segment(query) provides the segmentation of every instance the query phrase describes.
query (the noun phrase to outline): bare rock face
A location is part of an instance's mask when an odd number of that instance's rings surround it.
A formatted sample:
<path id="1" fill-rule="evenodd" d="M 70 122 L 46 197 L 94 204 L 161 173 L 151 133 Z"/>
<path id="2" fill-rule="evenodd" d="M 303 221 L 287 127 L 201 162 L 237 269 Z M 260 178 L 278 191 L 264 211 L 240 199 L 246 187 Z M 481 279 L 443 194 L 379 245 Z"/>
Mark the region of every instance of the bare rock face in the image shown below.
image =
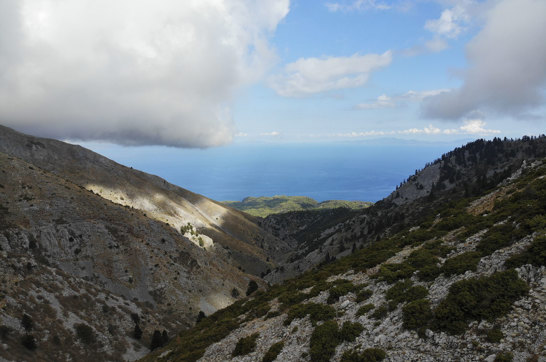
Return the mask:
<path id="1" fill-rule="evenodd" d="M 0 360 L 135 360 L 148 352 L 153 332 L 157 330 L 169 336 L 192 325 L 201 310 L 207 315 L 230 304 L 244 293 L 250 280 L 261 280 L 244 272 L 259 273 L 271 267 L 266 254 L 259 244 L 273 243 L 274 237 L 264 232 L 247 216 L 201 196 L 167 183 L 160 178 L 127 168 L 81 147 L 23 135 L 6 128 L 0 129 Z M 31 319 L 33 326 L 25 328 L 23 318 Z"/>

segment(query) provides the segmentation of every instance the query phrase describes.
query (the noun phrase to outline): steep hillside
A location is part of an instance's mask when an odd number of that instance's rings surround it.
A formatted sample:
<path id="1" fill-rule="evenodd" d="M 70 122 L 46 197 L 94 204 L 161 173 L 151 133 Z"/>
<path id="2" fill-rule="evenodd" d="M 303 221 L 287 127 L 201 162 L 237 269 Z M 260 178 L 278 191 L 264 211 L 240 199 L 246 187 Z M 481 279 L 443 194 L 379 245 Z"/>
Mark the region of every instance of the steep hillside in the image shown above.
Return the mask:
<path id="1" fill-rule="evenodd" d="M 418 170 L 386 198 L 368 208 L 327 220 L 322 220 L 321 215 L 304 212 L 272 215 L 260 222 L 264 228 L 277 235 L 289 245 L 297 245 L 284 257 L 288 262 L 274 270 L 266 276 L 267 280 L 274 282 L 298 275 L 302 272 L 318 264 L 348 255 L 353 251 L 381 238 L 398 232 L 401 228 L 413 225 L 423 215 L 434 216 L 434 210 L 456 199 L 478 195 L 495 186 L 525 165 L 546 156 L 546 136 L 535 138 L 524 137 L 520 140 L 495 139 L 491 141 L 477 140 L 444 155 L 439 159 L 429 164 L 423 170 Z"/>
<path id="2" fill-rule="evenodd" d="M 6 128 L 0 128 L 0 360 L 133 360 L 147 353 L 154 331 L 164 332 L 166 337 L 193 325 L 200 311 L 209 314 L 230 304 L 245 294 L 250 282 L 264 285 L 260 278 L 246 273 L 261 274 L 273 266 L 273 255 L 284 251 L 281 242 L 258 226 L 251 217 L 201 196 L 172 185 L 157 177 L 125 167 L 81 147 L 57 141 L 27 136 Z"/>
<path id="3" fill-rule="evenodd" d="M 240 210 L 254 216 L 265 217 L 272 214 L 284 213 L 293 211 L 312 210 L 321 210 L 341 208 L 358 209 L 362 209 L 371 206 L 372 202 L 336 200 L 331 200 L 320 202 L 308 197 L 300 196 L 290 196 L 278 195 L 271 197 L 248 197 L 240 201 L 224 201 L 223 203 L 238 210 Z"/>
<path id="4" fill-rule="evenodd" d="M 143 211 L 147 217 L 168 224 L 177 231 L 183 230 L 186 236 L 197 245 L 201 244 L 206 246 L 215 245 L 212 251 L 230 255 L 231 263 L 252 274 L 259 275 L 273 266 L 266 260 L 287 251 L 287 247 L 269 234 L 260 229 L 252 218 L 247 215 L 222 204 L 169 183 L 159 177 L 126 167 L 82 147 L 54 140 L 34 137 L 22 134 L 0 125 L 0 152 L 22 159 L 40 168 L 93 192 L 114 203 Z M 195 236 L 196 231 L 200 237 Z"/>
<path id="5" fill-rule="evenodd" d="M 386 236 L 365 245 L 348 256 L 326 264 L 232 305 L 202 320 L 193 328 L 182 333 L 165 347 L 151 354 L 145 360 L 171 361 L 223 361 L 227 360 L 252 361 L 377 361 L 385 359 L 393 361 L 509 361 L 537 361 L 546 359 L 546 158 L 534 155 L 535 160 L 523 162 L 509 174 L 496 178 L 495 184 L 474 188 L 471 195 L 455 186 L 449 194 L 439 194 L 422 201 L 414 211 L 404 209 L 408 214 L 383 229 Z"/>

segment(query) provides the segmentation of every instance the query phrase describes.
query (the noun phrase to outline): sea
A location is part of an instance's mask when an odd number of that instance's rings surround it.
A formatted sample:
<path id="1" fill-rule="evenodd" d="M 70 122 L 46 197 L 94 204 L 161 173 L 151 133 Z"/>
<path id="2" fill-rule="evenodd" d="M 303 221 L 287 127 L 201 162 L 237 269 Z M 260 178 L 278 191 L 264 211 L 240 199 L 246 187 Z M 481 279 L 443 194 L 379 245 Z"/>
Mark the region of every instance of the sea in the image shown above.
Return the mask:
<path id="1" fill-rule="evenodd" d="M 387 196 L 403 181 L 430 162 L 456 147 L 467 142 L 457 141 L 432 143 L 402 140 L 383 140 L 375 142 L 368 142 L 309 144 L 239 144 L 207 149 L 182 149 L 163 147 L 126 147 L 103 144 L 83 144 L 88 147 L 120 163 L 161 177 L 174 184 L 219 201 L 241 200 L 249 196 L 272 196 L 276 195 L 307 196 L 319 201 L 332 200 L 356 200 L 376 202 Z"/>

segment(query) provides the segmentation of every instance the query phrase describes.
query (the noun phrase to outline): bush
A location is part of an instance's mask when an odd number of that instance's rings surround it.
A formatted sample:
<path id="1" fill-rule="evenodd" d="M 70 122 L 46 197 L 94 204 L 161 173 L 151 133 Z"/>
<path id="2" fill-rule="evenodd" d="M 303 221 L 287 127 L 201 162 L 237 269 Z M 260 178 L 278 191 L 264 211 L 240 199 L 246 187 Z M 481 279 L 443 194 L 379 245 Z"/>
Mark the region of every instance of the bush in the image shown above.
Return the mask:
<path id="1" fill-rule="evenodd" d="M 356 313 L 356 316 L 359 316 L 367 314 L 368 312 L 374 308 L 374 305 L 372 304 L 366 304 L 358 309 Z"/>
<path id="2" fill-rule="evenodd" d="M 31 330 L 32 330 L 34 324 L 32 319 L 28 314 L 24 314 L 21 320 L 21 324 L 26 331 L 28 332 Z"/>
<path id="3" fill-rule="evenodd" d="M 432 313 L 430 307 L 430 302 L 426 299 L 419 299 L 409 303 L 403 307 L 403 324 L 404 328 L 409 329 L 415 330 L 421 328 L 426 328 L 429 322 L 432 318 Z"/>
<path id="4" fill-rule="evenodd" d="M 486 340 L 491 343 L 498 343 L 504 338 L 504 334 L 502 332 L 499 327 L 494 327 L 486 332 Z"/>
<path id="5" fill-rule="evenodd" d="M 321 325 L 316 327 L 313 332 L 310 339 L 310 352 L 311 360 L 315 362 L 328 362 L 334 354 L 337 346 L 341 341 L 337 323 L 334 321 L 326 321 Z"/>
<path id="6" fill-rule="evenodd" d="M 289 325 L 294 319 L 298 319 L 303 318 L 308 315 L 310 316 L 310 320 L 314 323 L 318 321 L 330 320 L 335 317 L 336 311 L 332 306 L 314 303 L 308 303 L 306 304 L 299 304 L 294 306 L 289 310 L 287 319 L 283 322 L 285 326 Z"/>
<path id="7" fill-rule="evenodd" d="M 388 313 L 388 309 L 387 306 L 383 305 L 378 307 L 377 307 L 373 313 L 372 312 L 371 318 L 379 320 L 380 319 L 382 319 L 386 317 Z"/>
<path id="8" fill-rule="evenodd" d="M 463 333 L 467 326 L 468 321 L 485 319 L 491 321 L 508 313 L 515 301 L 527 294 L 528 290 L 527 284 L 519 278 L 514 269 L 496 273 L 489 276 L 459 281 L 451 286 L 448 295 L 438 306 L 434 312 L 434 324 L 437 329 L 453 334 L 459 334 Z"/>
<path id="9" fill-rule="evenodd" d="M 255 291 L 258 289 L 258 284 L 253 280 L 251 280 L 248 285 L 247 292 L 246 290 L 246 295 L 249 296 Z"/>
<path id="10" fill-rule="evenodd" d="M 152 351 L 163 346 L 164 345 L 162 336 L 160 331 L 158 330 L 154 330 L 154 332 L 152 336 L 150 347 L 151 352 Z"/>
<path id="11" fill-rule="evenodd" d="M 93 329 L 89 326 L 83 323 L 82 323 L 74 325 L 74 326 L 76 333 L 76 335 L 81 342 L 85 344 L 89 345 L 95 342 L 95 335 Z"/>
<path id="12" fill-rule="evenodd" d="M 258 332 L 253 334 L 252 335 L 245 337 L 241 338 L 237 343 L 234 350 L 233 349 L 232 356 L 234 357 L 238 356 L 245 355 L 254 351 L 256 347 L 256 341 L 259 336 Z"/>
<path id="13" fill-rule="evenodd" d="M 139 324 L 135 324 L 134 331 L 133 330 L 133 335 L 135 339 L 140 340 L 142 336 L 142 332 L 143 333 L 140 327 L 139 328 Z"/>
<path id="14" fill-rule="evenodd" d="M 509 362 L 513 361 L 513 354 L 510 352 L 502 352 L 497 354 L 495 359 L 494 362 Z"/>
<path id="15" fill-rule="evenodd" d="M 424 298 L 428 295 L 428 291 L 425 287 L 421 286 L 412 286 L 412 282 L 409 280 L 405 280 L 407 281 L 397 283 L 387 291 L 385 295 L 387 300 L 392 301 L 392 305 L 394 308 L 400 303 L 406 302 L 410 302 L 415 300 Z"/>
<path id="16" fill-rule="evenodd" d="M 356 322 L 344 322 L 340 331 L 340 338 L 345 341 L 352 342 L 361 334 L 364 329 L 364 328 L 360 323 Z"/>
<path id="17" fill-rule="evenodd" d="M 33 351 L 37 349 L 37 345 L 34 336 L 30 335 L 31 334 L 27 334 L 23 336 L 21 340 L 22 345 L 29 350 Z"/>
<path id="18" fill-rule="evenodd" d="M 378 272 L 374 277 L 391 284 L 399 280 L 404 279 L 410 278 L 416 270 L 415 268 L 406 263 L 402 263 L 398 264 L 385 264 L 381 266 Z"/>
<path id="19" fill-rule="evenodd" d="M 235 288 L 233 288 L 231 292 L 231 296 L 234 298 L 238 298 L 240 296 L 240 292 Z"/>
<path id="20" fill-rule="evenodd" d="M 458 274 L 462 274 L 469 270 L 476 271 L 479 262 L 481 258 L 481 254 L 478 252 L 472 251 L 474 252 L 466 252 L 457 256 L 447 259 L 441 269 L 442 272 L 447 276 Z"/>
<path id="21" fill-rule="evenodd" d="M 356 298 L 356 302 L 359 303 L 367 299 L 373 295 L 373 293 L 371 290 L 367 289 L 362 289 L 361 291 L 357 293 Z"/>
<path id="22" fill-rule="evenodd" d="M 281 341 L 272 345 L 263 357 L 262 362 L 271 362 L 275 360 L 284 347 L 284 343 L 285 342 Z"/>
<path id="23" fill-rule="evenodd" d="M 543 236 L 536 239 L 532 242 L 528 249 L 520 253 L 515 255 L 510 258 L 505 262 L 505 267 L 510 268 L 519 267 L 526 264 L 531 264 L 535 266 L 542 266 L 546 265 L 546 237 Z"/>
<path id="24" fill-rule="evenodd" d="M 386 354 L 383 350 L 376 348 L 369 348 L 365 350 L 360 354 L 355 351 L 347 351 L 343 354 L 341 358 L 341 362 L 378 362 L 383 360 L 386 358 Z"/>
<path id="25" fill-rule="evenodd" d="M 357 288 L 349 281 L 345 281 L 345 282 L 338 284 L 335 285 L 330 289 L 329 294 L 327 301 L 328 304 L 332 304 L 338 301 L 340 297 L 345 295 L 349 293 L 350 292 L 354 292 Z"/>

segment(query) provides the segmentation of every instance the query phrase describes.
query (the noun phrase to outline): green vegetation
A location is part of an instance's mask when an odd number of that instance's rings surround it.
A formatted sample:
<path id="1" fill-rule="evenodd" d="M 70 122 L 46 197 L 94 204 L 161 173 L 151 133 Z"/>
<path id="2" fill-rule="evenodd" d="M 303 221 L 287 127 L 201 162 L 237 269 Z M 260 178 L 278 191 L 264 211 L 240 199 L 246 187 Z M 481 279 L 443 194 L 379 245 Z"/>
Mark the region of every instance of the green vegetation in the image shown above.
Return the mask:
<path id="1" fill-rule="evenodd" d="M 449 276 L 457 274 L 462 274 L 469 270 L 476 271 L 477 266 L 481 258 L 481 254 L 478 252 L 467 252 L 457 256 L 447 259 L 441 269 L 445 276 Z"/>
<path id="2" fill-rule="evenodd" d="M 284 347 L 284 343 L 285 342 L 281 341 L 272 345 L 263 357 L 262 362 L 273 362 L 277 357 Z"/>
<path id="3" fill-rule="evenodd" d="M 311 321 L 315 323 L 318 321 L 324 321 L 329 320 L 334 318 L 336 314 L 336 311 L 333 307 L 326 305 L 314 303 L 309 303 L 305 304 L 298 304 L 294 306 L 289 310 L 287 318 L 284 322 L 285 326 L 289 325 L 294 319 L 299 319 L 309 315 Z"/>
<path id="4" fill-rule="evenodd" d="M 356 322 L 344 322 L 340 331 L 340 336 L 342 340 L 352 342 L 361 334 L 364 329 L 363 327 L 360 323 Z"/>
<path id="5" fill-rule="evenodd" d="M 531 264 L 535 266 L 542 266 L 546 265 L 546 236 L 542 236 L 536 238 L 526 250 L 520 253 L 513 256 L 505 262 L 505 266 L 509 268 L 513 268 L 521 266 L 527 264 Z"/>
<path id="6" fill-rule="evenodd" d="M 356 313 L 356 316 L 359 316 L 367 314 L 370 310 L 374 309 L 374 305 L 372 304 L 366 304 L 358 309 Z"/>
<path id="7" fill-rule="evenodd" d="M 371 315 L 370 317 L 374 319 L 380 320 L 386 317 L 388 313 L 388 309 L 386 305 L 382 305 L 382 306 L 377 307 Z"/>
<path id="8" fill-rule="evenodd" d="M 392 303 L 389 303 L 391 307 L 390 309 L 394 309 L 399 303 L 409 302 L 424 298 L 428 295 L 428 291 L 425 287 L 421 286 L 413 286 L 410 280 L 405 281 L 396 283 L 395 285 L 388 290 L 385 295 L 387 300 L 388 300 Z"/>
<path id="9" fill-rule="evenodd" d="M 246 293 L 246 296 L 248 296 L 250 295 L 258 289 L 258 284 L 253 280 L 252 279 L 249 283 Z"/>
<path id="10" fill-rule="evenodd" d="M 498 326 L 496 326 L 486 332 L 486 340 L 491 343 L 499 343 L 504 337 L 504 335 Z"/>
<path id="11" fill-rule="evenodd" d="M 83 323 L 79 323 L 81 324 L 75 324 L 74 326 L 78 339 L 83 343 L 88 345 L 93 344 L 96 340 L 95 335 L 93 329 L 89 326 Z"/>
<path id="12" fill-rule="evenodd" d="M 501 352 L 497 354 L 495 359 L 494 362 L 509 362 L 513 361 L 513 354 L 510 352 Z"/>
<path id="13" fill-rule="evenodd" d="M 374 348 L 369 348 L 360 353 L 353 351 L 347 351 L 343 354 L 341 358 L 341 362 L 376 362 L 383 361 L 386 357 L 386 353 L 382 349 Z"/>
<path id="14" fill-rule="evenodd" d="M 432 318 L 432 314 L 430 306 L 430 302 L 426 299 L 419 299 L 411 302 L 404 306 L 402 310 L 403 312 L 403 324 L 404 328 L 414 330 L 426 327 Z"/>
<path id="15" fill-rule="evenodd" d="M 333 286 L 329 291 L 329 296 L 327 300 L 327 304 L 332 304 L 338 301 L 340 297 L 345 295 L 349 293 L 350 292 L 355 292 L 360 287 L 356 287 L 352 282 L 348 281 L 344 281 L 343 283 L 340 283 Z"/>
<path id="16" fill-rule="evenodd" d="M 245 355 L 254 351 L 256 347 L 256 341 L 259 336 L 259 333 L 255 333 L 249 336 L 240 338 L 235 347 L 232 353 L 233 358 L 234 357 L 238 356 Z"/>
<path id="17" fill-rule="evenodd" d="M 311 360 L 315 362 L 328 362 L 334 354 L 337 346 L 341 341 L 337 323 L 334 321 L 327 321 L 316 327 L 313 332 L 310 339 L 310 352 Z"/>
<path id="18" fill-rule="evenodd" d="M 36 350 L 37 348 L 36 340 L 34 336 L 29 334 L 27 334 L 23 336 L 21 340 L 22 345 L 29 350 L 32 351 Z"/>
<path id="19" fill-rule="evenodd" d="M 370 298 L 373 294 L 373 292 L 371 290 L 367 289 L 363 289 L 357 293 L 356 298 L 356 302 L 359 303 Z"/>
<path id="20" fill-rule="evenodd" d="M 354 209 L 362 209 L 371 206 L 372 202 L 355 201 L 333 200 L 325 201 L 320 203 L 311 198 L 302 196 L 290 196 L 278 195 L 271 197 L 248 197 L 240 201 L 228 201 L 222 202 L 225 204 L 236 209 L 243 211 L 254 216 L 265 217 L 271 214 L 284 213 L 294 211 L 343 208 Z"/>
<path id="21" fill-rule="evenodd" d="M 514 270 L 495 273 L 490 276 L 459 281 L 451 286 L 448 295 L 438 306 L 434 312 L 434 324 L 437 329 L 453 334 L 460 334 L 464 332 L 469 321 L 474 320 L 486 320 L 491 321 L 509 312 L 514 302 L 526 294 L 528 290 L 526 283 L 520 279 Z"/>

